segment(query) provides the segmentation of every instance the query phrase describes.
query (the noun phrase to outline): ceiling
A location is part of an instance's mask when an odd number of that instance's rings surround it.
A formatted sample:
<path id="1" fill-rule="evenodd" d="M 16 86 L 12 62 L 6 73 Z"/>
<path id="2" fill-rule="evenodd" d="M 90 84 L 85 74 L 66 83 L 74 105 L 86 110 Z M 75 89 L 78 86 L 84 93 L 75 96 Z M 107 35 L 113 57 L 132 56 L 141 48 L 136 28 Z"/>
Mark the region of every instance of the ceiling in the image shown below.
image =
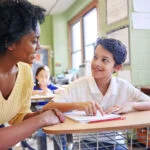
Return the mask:
<path id="1" fill-rule="evenodd" d="M 76 0 L 28 0 L 33 3 L 41 6 L 46 9 L 46 14 L 58 14 L 62 13 L 68 9 Z"/>

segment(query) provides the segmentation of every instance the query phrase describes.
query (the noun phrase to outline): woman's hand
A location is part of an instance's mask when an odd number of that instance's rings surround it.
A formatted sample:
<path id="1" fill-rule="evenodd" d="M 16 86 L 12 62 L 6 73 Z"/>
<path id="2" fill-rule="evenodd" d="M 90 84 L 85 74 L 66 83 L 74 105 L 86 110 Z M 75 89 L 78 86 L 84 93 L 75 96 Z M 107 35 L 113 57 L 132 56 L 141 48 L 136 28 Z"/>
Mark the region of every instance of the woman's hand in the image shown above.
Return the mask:
<path id="1" fill-rule="evenodd" d="M 114 113 L 115 114 L 127 113 L 130 112 L 135 111 L 134 107 L 135 103 L 136 102 L 128 102 L 126 103 L 125 103 L 121 105 L 115 105 L 105 110 L 105 113 L 108 114 Z"/>
<path id="2" fill-rule="evenodd" d="M 87 115 L 96 115 L 98 109 L 99 112 L 100 111 L 101 114 L 104 115 L 104 111 L 103 111 L 102 107 L 100 107 L 98 103 L 93 101 L 88 101 L 90 102 L 83 102 L 75 103 L 75 108 L 76 110 L 80 110 L 85 111 Z"/>
<path id="3" fill-rule="evenodd" d="M 44 126 L 47 126 L 57 124 L 61 122 L 64 122 L 65 118 L 63 114 L 64 113 L 62 113 L 57 109 L 49 109 L 51 110 L 43 111 L 39 114 L 40 119 L 44 122 Z"/>

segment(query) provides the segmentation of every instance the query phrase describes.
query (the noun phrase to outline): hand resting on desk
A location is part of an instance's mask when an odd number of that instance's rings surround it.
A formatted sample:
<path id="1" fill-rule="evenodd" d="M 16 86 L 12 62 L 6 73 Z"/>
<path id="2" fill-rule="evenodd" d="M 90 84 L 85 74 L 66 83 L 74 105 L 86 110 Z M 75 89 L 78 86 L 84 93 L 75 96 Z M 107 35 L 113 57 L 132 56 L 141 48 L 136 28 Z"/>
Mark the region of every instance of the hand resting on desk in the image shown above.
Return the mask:
<path id="1" fill-rule="evenodd" d="M 135 107 L 136 103 L 137 102 L 129 102 L 125 103 L 121 105 L 115 105 L 111 107 L 110 107 L 107 109 L 105 111 L 106 114 L 112 114 L 110 113 L 117 114 L 126 113 L 134 111 L 136 111 Z"/>
<path id="2" fill-rule="evenodd" d="M 43 110 L 47 110 L 53 108 L 58 108 L 59 110 L 63 112 L 67 112 L 72 110 L 76 110 L 85 111 L 86 115 L 93 116 L 91 115 L 96 115 L 97 109 L 103 116 L 104 112 L 102 108 L 103 107 L 100 107 L 98 103 L 93 101 L 83 102 L 79 102 L 73 103 L 75 102 L 69 103 L 63 103 L 51 101 L 52 102 L 47 103 L 49 104 L 44 105 Z"/>
<path id="3" fill-rule="evenodd" d="M 65 118 L 63 113 L 62 113 L 57 109 L 49 109 L 51 110 L 43 111 L 43 109 L 39 115 L 41 119 L 42 117 L 44 124 L 45 122 L 45 126 L 47 126 L 57 124 L 61 122 L 64 122 Z"/>

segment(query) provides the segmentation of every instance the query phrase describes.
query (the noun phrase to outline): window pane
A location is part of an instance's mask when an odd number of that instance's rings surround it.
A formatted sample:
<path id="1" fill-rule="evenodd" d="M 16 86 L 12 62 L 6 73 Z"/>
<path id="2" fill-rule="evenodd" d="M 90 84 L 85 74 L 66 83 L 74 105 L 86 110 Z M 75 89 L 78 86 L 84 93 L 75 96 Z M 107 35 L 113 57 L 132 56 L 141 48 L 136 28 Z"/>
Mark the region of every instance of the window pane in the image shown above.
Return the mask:
<path id="1" fill-rule="evenodd" d="M 85 47 L 86 54 L 85 52 L 85 61 L 88 62 L 92 60 L 93 59 L 94 51 L 94 45 L 89 45 L 91 46 Z"/>
<path id="2" fill-rule="evenodd" d="M 72 26 L 72 50 L 73 52 L 79 50 L 81 50 L 81 35 L 80 22 L 78 22 Z"/>
<path id="3" fill-rule="evenodd" d="M 92 10 L 84 16 L 83 20 L 84 24 L 84 40 L 85 46 L 95 42 L 97 37 L 97 12 L 95 7 L 93 10 Z"/>
<path id="4" fill-rule="evenodd" d="M 72 67 L 73 69 L 77 69 L 78 70 L 79 69 L 79 65 L 81 65 L 81 51 L 77 52 L 72 54 Z"/>
<path id="5" fill-rule="evenodd" d="M 91 61 L 93 57 L 94 52 L 94 48 L 93 44 L 95 43 L 97 36 L 97 11 L 95 7 L 93 10 L 92 10 L 84 16 L 83 20 L 84 24 L 84 55 L 85 53 L 84 57 L 85 55 L 84 61 Z"/>

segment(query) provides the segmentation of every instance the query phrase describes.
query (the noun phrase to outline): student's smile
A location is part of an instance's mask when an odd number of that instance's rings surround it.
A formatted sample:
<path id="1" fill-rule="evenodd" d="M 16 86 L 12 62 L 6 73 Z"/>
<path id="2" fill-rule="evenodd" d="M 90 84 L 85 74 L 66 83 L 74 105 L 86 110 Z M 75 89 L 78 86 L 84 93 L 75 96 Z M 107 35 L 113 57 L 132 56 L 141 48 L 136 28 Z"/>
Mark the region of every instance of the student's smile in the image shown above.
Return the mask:
<path id="1" fill-rule="evenodd" d="M 103 69 L 95 66 L 93 66 L 92 69 L 94 72 L 100 72 L 105 71 Z"/>

